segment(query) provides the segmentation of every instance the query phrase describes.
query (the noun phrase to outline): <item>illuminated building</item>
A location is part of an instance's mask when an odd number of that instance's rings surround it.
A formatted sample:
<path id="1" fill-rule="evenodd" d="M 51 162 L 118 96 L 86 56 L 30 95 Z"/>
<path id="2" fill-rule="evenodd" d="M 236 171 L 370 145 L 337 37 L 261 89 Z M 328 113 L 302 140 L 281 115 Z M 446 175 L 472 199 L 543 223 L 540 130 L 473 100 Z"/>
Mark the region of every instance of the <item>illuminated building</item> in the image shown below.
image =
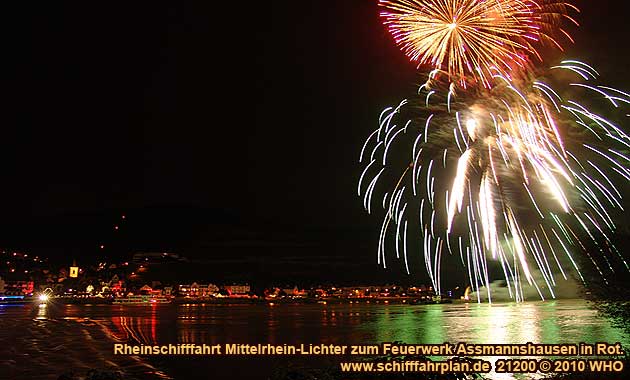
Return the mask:
<path id="1" fill-rule="evenodd" d="M 195 282 L 189 285 L 179 285 L 178 292 L 180 296 L 189 297 L 204 297 L 215 296 L 219 292 L 219 288 L 213 284 L 204 285 L 200 285 Z"/>
<path id="2" fill-rule="evenodd" d="M 226 290 L 230 296 L 243 296 L 247 295 L 250 291 L 250 286 L 248 285 L 230 285 L 225 287 Z M 293 289 L 290 290 L 293 291 Z"/>

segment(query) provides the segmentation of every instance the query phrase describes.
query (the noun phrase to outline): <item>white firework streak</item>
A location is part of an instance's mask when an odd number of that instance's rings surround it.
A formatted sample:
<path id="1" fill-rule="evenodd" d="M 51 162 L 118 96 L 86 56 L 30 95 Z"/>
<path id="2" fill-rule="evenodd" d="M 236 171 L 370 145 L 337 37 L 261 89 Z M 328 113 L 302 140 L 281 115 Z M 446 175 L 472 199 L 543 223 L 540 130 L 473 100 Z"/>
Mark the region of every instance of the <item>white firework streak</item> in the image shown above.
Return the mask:
<path id="1" fill-rule="evenodd" d="M 622 192 L 618 187 L 630 181 L 629 157 L 624 152 L 630 150 L 630 137 L 619 126 L 574 100 L 562 98 L 552 86 L 540 80 L 516 80 L 496 73 L 491 91 L 468 105 L 455 102 L 453 86 L 449 85 L 442 96 L 434 83 L 421 85 L 418 101 L 403 100 L 397 107 L 385 109 L 379 119 L 379 127 L 371 133 L 362 148 L 360 157 L 365 166 L 359 179 L 357 192 L 363 199 L 366 210 L 370 213 L 372 193 L 385 192 L 382 203 L 385 210 L 377 250 L 378 263 L 385 266 L 389 234 L 393 234 L 396 257 L 401 259 L 400 248 L 402 243 L 405 269 L 410 274 L 407 240 L 415 236 L 407 232 L 417 230 L 422 237 L 419 247 L 430 279 L 437 293 L 441 291 L 442 254 L 445 249 L 451 255 L 458 250 L 461 261 L 468 271 L 470 287 L 477 292 L 484 286 L 490 301 L 491 267 L 501 268 L 510 296 L 517 301 L 523 301 L 523 281 L 535 288 L 543 300 L 546 292 L 555 299 L 558 273 L 564 278 L 571 272 L 585 282 L 578 263 L 584 255 L 604 278 L 613 272 L 612 257 L 629 267 L 613 243 L 616 213 L 623 210 Z M 562 70 L 573 73 L 578 82 L 568 84 L 583 99 L 604 99 L 615 109 L 630 105 L 630 94 L 610 87 L 590 84 L 598 77 L 597 71 L 584 63 L 571 60 L 555 66 L 549 71 Z M 406 120 L 397 126 L 398 119 L 410 112 L 420 115 Z M 398 154 L 406 146 L 412 153 Z M 430 99 L 444 102 L 431 106 Z"/>

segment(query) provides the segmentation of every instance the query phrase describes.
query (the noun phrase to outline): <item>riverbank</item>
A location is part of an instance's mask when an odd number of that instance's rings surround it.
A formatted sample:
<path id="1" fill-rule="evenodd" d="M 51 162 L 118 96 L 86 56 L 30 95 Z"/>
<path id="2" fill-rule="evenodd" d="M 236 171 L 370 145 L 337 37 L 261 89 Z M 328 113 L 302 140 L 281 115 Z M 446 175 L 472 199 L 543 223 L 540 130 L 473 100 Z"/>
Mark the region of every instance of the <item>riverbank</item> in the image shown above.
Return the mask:
<path id="1" fill-rule="evenodd" d="M 430 300 L 411 297 L 387 297 L 337 298 L 333 297 L 327 298 L 257 298 L 235 297 L 216 298 L 212 297 L 205 298 L 189 297 L 172 297 L 170 304 L 180 305 L 187 304 L 245 304 L 260 305 L 267 304 L 271 305 L 282 304 L 406 304 L 413 305 L 447 303 L 462 303 L 465 301 L 446 299 L 438 302 Z M 78 305 L 92 305 L 113 304 L 114 298 L 91 297 L 55 297 L 50 300 L 51 303 Z"/>
<path id="2" fill-rule="evenodd" d="M 0 379 L 76 380 L 147 380 L 159 378 L 164 380 L 172 379 L 154 367 L 147 361 L 139 357 L 114 355 L 112 348 L 115 342 L 103 327 L 102 322 L 80 317 L 64 315 L 58 311 L 52 311 L 36 305 L 3 307 L 0 312 L 1 327 L 0 332 L 0 367 Z"/>

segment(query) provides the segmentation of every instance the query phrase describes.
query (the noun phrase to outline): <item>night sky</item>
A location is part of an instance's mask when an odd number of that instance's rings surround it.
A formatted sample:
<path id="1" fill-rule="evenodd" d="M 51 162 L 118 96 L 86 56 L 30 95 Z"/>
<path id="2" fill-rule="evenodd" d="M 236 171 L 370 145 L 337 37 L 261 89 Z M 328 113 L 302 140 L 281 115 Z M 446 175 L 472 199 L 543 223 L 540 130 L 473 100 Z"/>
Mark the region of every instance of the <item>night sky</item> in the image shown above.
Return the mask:
<path id="1" fill-rule="evenodd" d="M 0 187 L 1 243 L 5 247 L 33 250 L 52 257 L 91 260 L 101 255 L 113 258 L 144 250 L 170 250 L 218 266 L 222 271 L 256 277 L 257 273 L 286 278 L 356 278 L 363 281 L 397 278 L 401 264 L 385 272 L 375 264 L 380 219 L 365 214 L 355 188 L 361 167 L 356 161 L 365 138 L 376 126 L 381 109 L 413 94 L 420 78 L 381 25 L 375 0 L 303 1 L 290 0 L 259 2 L 124 2 L 66 1 L 2 5 L 2 51 L 0 132 L 2 180 Z M 630 89 L 627 14 L 622 1 L 591 2 L 579 1 L 581 30 L 572 29 L 577 43 L 566 52 L 596 65 L 606 83 L 621 88 Z M 411 279 L 425 281 L 425 275 L 419 264 Z"/>

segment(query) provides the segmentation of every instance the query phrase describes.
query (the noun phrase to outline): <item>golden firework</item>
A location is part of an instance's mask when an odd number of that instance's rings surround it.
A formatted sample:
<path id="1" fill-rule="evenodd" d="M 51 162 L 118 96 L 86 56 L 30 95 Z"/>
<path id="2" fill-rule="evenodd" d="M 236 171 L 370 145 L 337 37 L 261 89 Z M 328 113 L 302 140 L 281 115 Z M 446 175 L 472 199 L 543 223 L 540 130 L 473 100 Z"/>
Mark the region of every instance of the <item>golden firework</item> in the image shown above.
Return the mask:
<path id="1" fill-rule="evenodd" d="M 380 14 L 396 41 L 411 60 L 421 65 L 428 65 L 435 69 L 448 74 L 450 80 L 466 87 L 472 82 L 480 82 L 487 87 L 490 83 L 488 79 L 494 74 L 509 76 L 513 69 L 527 66 L 531 57 L 541 58 L 535 46 L 547 40 L 559 48 L 561 46 L 552 36 L 558 31 L 570 38 L 566 32 L 559 27 L 560 21 L 563 17 L 568 18 L 567 9 L 570 5 L 550 0 L 543 0 L 536 2 L 529 0 L 380 0 L 380 5 L 387 9 Z"/>

